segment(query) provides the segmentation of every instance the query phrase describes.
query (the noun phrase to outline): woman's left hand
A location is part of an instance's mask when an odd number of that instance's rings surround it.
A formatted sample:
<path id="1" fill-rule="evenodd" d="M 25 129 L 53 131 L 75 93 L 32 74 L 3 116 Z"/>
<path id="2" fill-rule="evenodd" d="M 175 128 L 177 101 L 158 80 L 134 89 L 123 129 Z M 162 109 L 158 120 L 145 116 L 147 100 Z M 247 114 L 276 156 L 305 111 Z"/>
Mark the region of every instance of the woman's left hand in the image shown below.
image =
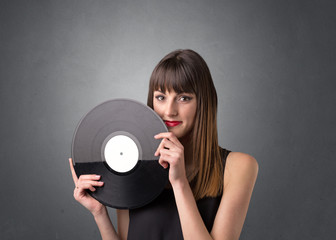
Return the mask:
<path id="1" fill-rule="evenodd" d="M 162 139 L 162 140 L 154 155 L 159 156 L 160 154 L 159 163 L 165 168 L 169 167 L 169 180 L 172 186 L 173 186 L 177 183 L 187 180 L 186 176 L 184 156 L 184 147 L 177 138 L 172 132 L 165 132 L 157 134 L 153 137 L 156 139 Z"/>

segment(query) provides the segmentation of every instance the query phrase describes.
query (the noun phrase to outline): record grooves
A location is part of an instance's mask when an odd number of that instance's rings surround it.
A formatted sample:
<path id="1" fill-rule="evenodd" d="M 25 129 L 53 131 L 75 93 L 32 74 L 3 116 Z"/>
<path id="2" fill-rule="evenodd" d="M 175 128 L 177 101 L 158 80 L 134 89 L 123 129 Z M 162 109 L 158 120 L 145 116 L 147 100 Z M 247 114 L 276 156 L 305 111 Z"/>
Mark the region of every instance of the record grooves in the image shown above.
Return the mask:
<path id="1" fill-rule="evenodd" d="M 161 141 L 160 139 L 154 139 L 154 135 L 169 131 L 161 118 L 149 107 L 136 101 L 128 99 L 116 99 L 107 101 L 97 106 L 87 113 L 81 120 L 76 129 L 72 144 L 72 156 L 76 173 L 78 177 L 84 174 L 96 174 L 101 176 L 101 179 L 104 183 L 103 187 L 97 188 L 95 192 L 88 191 L 93 197 L 105 205 L 108 206 L 121 209 L 131 209 L 143 206 L 153 200 L 161 193 L 168 182 L 168 170 L 163 168 L 158 162 L 159 157 L 153 156 Z"/>
<path id="2" fill-rule="evenodd" d="M 125 179 L 126 175 L 111 174 L 110 170 L 105 166 L 104 162 L 76 163 L 75 168 L 77 175 L 88 174 L 93 174 L 102 175 L 100 180 L 104 182 L 104 187 L 100 188 L 96 188 L 95 192 L 88 191 L 93 197 L 99 200 L 105 205 L 115 208 L 121 209 L 126 208 L 130 209 L 140 207 L 153 200 L 160 194 L 162 190 L 161 188 L 167 184 L 168 175 L 168 171 L 159 164 L 157 160 L 146 160 L 142 161 L 139 161 L 136 167 L 136 170 L 129 173 L 128 179 Z M 108 199 L 104 200 L 106 195 L 108 195 Z M 159 191 L 152 191 L 156 189 Z M 154 175 L 153 172 L 157 172 Z"/>

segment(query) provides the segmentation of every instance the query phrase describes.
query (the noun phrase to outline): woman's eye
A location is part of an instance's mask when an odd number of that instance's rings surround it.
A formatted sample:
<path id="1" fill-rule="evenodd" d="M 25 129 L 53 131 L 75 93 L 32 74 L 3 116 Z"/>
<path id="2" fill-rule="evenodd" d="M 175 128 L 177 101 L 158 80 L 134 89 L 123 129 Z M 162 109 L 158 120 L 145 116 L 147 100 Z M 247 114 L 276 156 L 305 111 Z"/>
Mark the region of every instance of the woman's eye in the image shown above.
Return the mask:
<path id="1" fill-rule="evenodd" d="M 164 96 L 159 95 L 155 97 L 156 99 L 160 101 L 164 100 Z"/>
<path id="2" fill-rule="evenodd" d="M 181 96 L 180 99 L 180 101 L 185 102 L 186 101 L 190 101 L 191 99 L 191 97 L 187 96 Z"/>

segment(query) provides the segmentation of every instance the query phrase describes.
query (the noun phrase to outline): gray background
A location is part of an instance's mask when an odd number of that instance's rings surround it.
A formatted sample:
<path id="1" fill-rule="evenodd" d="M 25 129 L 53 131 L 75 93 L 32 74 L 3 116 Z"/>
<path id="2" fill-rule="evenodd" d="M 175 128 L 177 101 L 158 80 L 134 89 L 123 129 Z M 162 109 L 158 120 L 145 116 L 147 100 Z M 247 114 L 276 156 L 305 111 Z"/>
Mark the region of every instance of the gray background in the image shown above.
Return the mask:
<path id="1" fill-rule="evenodd" d="M 146 102 L 148 80 L 152 70 L 159 60 L 170 51 L 180 48 L 191 48 L 200 53 L 208 63 L 219 95 L 219 124 L 220 144 L 228 149 L 249 153 L 259 161 L 260 170 L 241 238 L 250 240 L 271 239 L 334 239 L 336 187 L 335 174 L 335 127 L 336 25 L 336 1 L 267 1 L 156 1 L 152 0 L 130 1 L 53 1 L 49 0 L 33 1 L 0 0 L 0 125 L 0 180 L 1 186 L 0 205 L 1 209 L 0 224 L 1 239 L 96 239 L 100 236 L 91 215 L 73 199 L 73 184 L 68 165 L 72 136 L 78 122 L 85 113 L 98 104 L 111 98 L 124 97 Z M 111 210 L 111 214 L 115 224 L 115 212 Z"/>

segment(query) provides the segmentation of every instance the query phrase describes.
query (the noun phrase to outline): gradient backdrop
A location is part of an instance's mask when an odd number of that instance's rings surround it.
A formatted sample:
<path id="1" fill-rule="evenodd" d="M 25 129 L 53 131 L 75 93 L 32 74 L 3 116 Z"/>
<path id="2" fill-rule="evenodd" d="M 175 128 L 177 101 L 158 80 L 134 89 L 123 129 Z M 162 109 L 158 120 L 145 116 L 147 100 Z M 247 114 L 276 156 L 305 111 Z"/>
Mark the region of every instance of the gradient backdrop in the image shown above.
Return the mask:
<path id="1" fill-rule="evenodd" d="M 200 53 L 209 65 L 219 96 L 219 113 L 218 117 L 220 144 L 230 150 L 245 152 L 254 156 L 259 162 L 260 170 L 247 217 L 241 236 L 241 240 L 320 239 L 335 239 L 336 185 L 335 177 L 336 89 L 336 1 L 302 0 L 281 1 L 267 0 L 188 1 L 122 0 L 118 1 L 82 0 L 57 1 L 45 0 L 0 0 L 0 7 L 0 190 L 0 239 L 99 239 L 99 233 L 93 219 L 87 211 L 73 199 L 73 184 L 68 165 L 72 138 L 76 125 L 84 114 L 99 103 L 112 98 L 124 97 L 146 102 L 148 79 L 155 65 L 166 53 L 179 48 L 190 48 Z M 111 209 L 111 216 L 116 224 L 115 211 Z"/>

